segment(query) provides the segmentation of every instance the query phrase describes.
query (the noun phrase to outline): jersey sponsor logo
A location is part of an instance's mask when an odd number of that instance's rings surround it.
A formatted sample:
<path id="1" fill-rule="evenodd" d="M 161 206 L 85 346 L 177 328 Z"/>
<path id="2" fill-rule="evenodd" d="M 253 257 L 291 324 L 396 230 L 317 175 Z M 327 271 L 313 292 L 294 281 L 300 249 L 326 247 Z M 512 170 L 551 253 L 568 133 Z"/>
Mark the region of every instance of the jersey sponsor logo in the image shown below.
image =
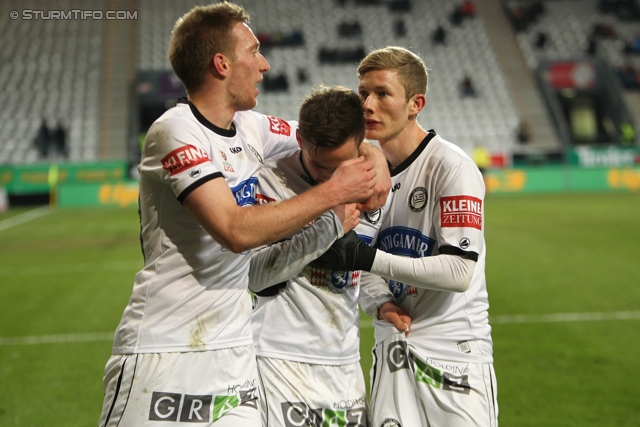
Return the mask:
<path id="1" fill-rule="evenodd" d="M 270 125 L 270 131 L 275 134 L 285 135 L 286 136 L 290 136 L 291 132 L 291 128 L 289 124 L 285 120 L 272 116 L 267 115 Z"/>
<path id="2" fill-rule="evenodd" d="M 401 370 L 406 369 L 410 369 L 410 365 L 408 356 L 407 345 L 406 341 L 395 341 L 390 344 L 388 349 L 388 353 L 387 362 L 391 373 Z"/>
<path id="3" fill-rule="evenodd" d="M 461 249 L 467 249 L 470 245 L 470 239 L 466 237 L 464 237 L 460 240 L 459 244 Z"/>
<path id="4" fill-rule="evenodd" d="M 154 391 L 152 395 L 148 420 L 153 421 L 166 421 L 196 423 L 209 423 L 214 422 L 221 418 L 232 409 L 239 406 L 248 406 L 258 410 L 258 388 L 254 385 L 234 391 L 231 395 L 195 395 Z"/>
<path id="5" fill-rule="evenodd" d="M 368 211 L 365 212 L 365 219 L 370 223 L 374 225 L 378 223 L 380 219 L 381 215 L 381 209 L 379 209 L 370 212 Z"/>
<path id="6" fill-rule="evenodd" d="M 470 394 L 470 385 L 468 381 L 468 375 L 462 375 L 458 376 L 441 370 L 426 363 L 415 357 L 412 357 L 415 364 L 415 375 L 417 381 L 429 384 L 433 388 L 464 394 Z"/>
<path id="7" fill-rule="evenodd" d="M 378 239 L 377 247 L 382 250 L 391 254 L 408 256 L 414 258 L 423 257 L 431 255 L 436 242 L 434 239 L 424 235 L 416 229 L 399 226 L 395 226 L 386 229 L 381 232 Z"/>
<path id="8" fill-rule="evenodd" d="M 414 212 L 421 212 L 425 207 L 427 203 L 428 199 L 427 190 L 423 187 L 417 187 L 410 193 L 409 200 L 409 208 Z"/>
<path id="9" fill-rule="evenodd" d="M 440 198 L 441 220 L 441 227 L 464 227 L 482 229 L 482 200 L 476 197 L 463 195 L 464 196 L 449 196 Z"/>
<path id="10" fill-rule="evenodd" d="M 257 159 L 260 163 L 263 163 L 263 158 L 255 148 L 249 144 L 247 144 L 249 148 L 249 149 L 252 153 Z"/>
<path id="11" fill-rule="evenodd" d="M 281 405 L 284 422 L 284 427 L 299 427 L 303 426 L 318 427 L 330 426 L 335 427 L 368 427 L 367 419 L 364 406 L 354 408 L 346 410 L 327 408 L 311 408 L 304 402 L 283 402 Z"/>
<path id="12" fill-rule="evenodd" d="M 188 145 L 172 151 L 161 160 L 161 162 L 163 169 L 169 171 L 171 176 L 175 175 L 199 164 L 210 161 L 205 151 L 192 145 Z"/>
<path id="13" fill-rule="evenodd" d="M 257 202 L 257 183 L 258 181 L 256 177 L 252 177 L 248 179 L 231 188 L 231 190 L 235 198 L 237 206 L 255 205 Z"/>
<path id="14" fill-rule="evenodd" d="M 214 396 L 208 395 L 194 395 L 175 393 L 159 392 L 153 391 L 152 396 L 149 414 L 149 420 L 154 421 L 164 421 L 206 423 L 211 422 L 211 407 Z"/>
<path id="15" fill-rule="evenodd" d="M 236 154 L 240 153 L 242 151 L 242 147 L 231 147 L 230 150 L 231 153 Z"/>

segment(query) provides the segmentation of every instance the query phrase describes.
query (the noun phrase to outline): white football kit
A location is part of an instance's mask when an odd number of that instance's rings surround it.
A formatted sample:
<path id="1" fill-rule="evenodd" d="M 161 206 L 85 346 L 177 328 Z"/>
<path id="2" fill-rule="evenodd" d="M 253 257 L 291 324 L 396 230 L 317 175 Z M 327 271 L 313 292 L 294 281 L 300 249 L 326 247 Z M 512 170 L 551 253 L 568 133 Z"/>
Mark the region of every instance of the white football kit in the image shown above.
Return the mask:
<path id="1" fill-rule="evenodd" d="M 484 205 L 485 189 L 482 176 L 474 163 L 462 150 L 430 131 L 412 155 L 391 171 L 393 192 L 390 206 L 383 219 L 376 245 L 381 250 L 391 254 L 418 259 L 441 254 L 452 255 L 475 261 L 470 283 L 465 292 L 424 289 L 397 281 L 387 275 L 387 282 L 399 306 L 413 318 L 408 339 L 386 322 L 374 321 L 376 344 L 373 353 L 371 411 L 373 425 L 468 426 L 497 426 L 496 386 L 493 366 L 491 330 L 488 321 L 488 298 L 485 279 Z M 376 269 L 377 258 L 371 271 L 380 274 Z"/>
<path id="2" fill-rule="evenodd" d="M 358 305 L 360 272 L 339 272 L 306 265 L 325 251 L 337 237 L 341 237 L 341 224 L 339 236 L 329 235 L 318 238 L 326 240 L 324 248 L 307 259 L 303 258 L 274 270 L 265 265 L 273 257 L 267 254 L 279 245 L 266 248 L 261 260 L 252 260 L 250 288 L 259 290 L 265 280 L 269 285 L 289 278 L 287 285 L 274 296 L 258 297 L 253 318 L 253 329 L 259 368 L 266 396 L 265 424 L 283 426 L 306 425 L 339 425 L 366 426 L 366 392 L 359 360 L 359 312 Z M 290 198 L 310 188 L 314 181 L 305 170 L 299 152 L 276 162 L 274 168 L 264 168 L 259 173 L 259 193 L 262 200 L 281 200 Z M 355 231 L 369 243 L 379 227 L 379 213 L 363 215 Z M 392 299 L 392 295 L 387 291 L 375 298 L 377 305 Z M 277 278 L 267 277 L 278 269 Z"/>
<path id="3" fill-rule="evenodd" d="M 255 415 L 243 425 L 259 425 L 260 418 L 255 401 L 249 403 L 246 396 L 255 396 L 256 373 L 251 325 L 252 300 L 248 290 L 250 252 L 236 254 L 225 249 L 208 234 L 182 205 L 185 198 L 197 187 L 213 179 L 224 177 L 239 207 L 258 203 L 256 191 L 257 174 L 264 161 L 286 155 L 298 147 L 295 134 L 297 123 L 249 111 L 236 112 L 231 130 L 219 128 L 205 119 L 193 104 L 184 99 L 161 116 L 149 129 L 140 164 L 140 205 L 141 241 L 145 266 L 136 276 L 131 297 L 115 334 L 112 357 L 105 372 L 105 402 L 100 425 L 116 425 L 121 416 L 135 426 L 154 424 L 154 415 L 171 413 L 154 408 L 153 396 L 200 396 L 199 402 L 208 408 L 197 408 L 197 415 L 208 417 L 203 421 L 213 423 L 215 402 L 231 397 L 226 402 L 249 406 Z M 168 371 L 171 375 L 138 366 L 137 372 L 152 372 L 148 377 L 135 376 L 135 384 L 122 384 L 134 381 L 134 372 L 126 368 L 128 355 L 152 353 L 174 353 L 207 352 L 240 348 L 247 357 L 239 358 L 232 353 L 215 368 L 236 372 L 237 378 L 220 377 L 224 384 L 215 384 L 215 378 L 202 378 L 203 372 L 188 370 L 196 378 L 170 382 L 174 375 L 187 375 L 179 370 Z M 196 411 L 186 415 L 177 421 L 193 422 Z M 122 393 L 123 389 L 142 390 L 138 396 Z M 154 363 L 149 357 L 136 358 L 136 363 Z M 245 369 L 229 369 L 240 363 Z M 220 362 L 220 357 L 212 355 L 211 359 Z M 214 395 L 221 390 L 229 390 L 221 395 Z M 135 406 L 125 402 L 136 400 Z"/>

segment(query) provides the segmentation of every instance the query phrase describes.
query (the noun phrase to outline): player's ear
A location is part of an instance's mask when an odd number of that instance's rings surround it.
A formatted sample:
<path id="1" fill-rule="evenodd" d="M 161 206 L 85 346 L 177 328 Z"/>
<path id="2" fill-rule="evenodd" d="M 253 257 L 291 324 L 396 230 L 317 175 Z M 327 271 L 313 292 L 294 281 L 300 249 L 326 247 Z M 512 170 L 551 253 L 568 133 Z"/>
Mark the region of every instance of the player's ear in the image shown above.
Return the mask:
<path id="1" fill-rule="evenodd" d="M 410 105 L 409 116 L 417 116 L 422 110 L 426 105 L 426 96 L 423 94 L 416 94 L 410 99 L 409 103 Z"/>
<path id="2" fill-rule="evenodd" d="M 228 75 L 230 67 L 230 63 L 225 55 L 221 53 L 216 53 L 213 57 L 211 61 L 210 66 L 211 73 L 215 76 L 219 78 L 224 78 Z"/>

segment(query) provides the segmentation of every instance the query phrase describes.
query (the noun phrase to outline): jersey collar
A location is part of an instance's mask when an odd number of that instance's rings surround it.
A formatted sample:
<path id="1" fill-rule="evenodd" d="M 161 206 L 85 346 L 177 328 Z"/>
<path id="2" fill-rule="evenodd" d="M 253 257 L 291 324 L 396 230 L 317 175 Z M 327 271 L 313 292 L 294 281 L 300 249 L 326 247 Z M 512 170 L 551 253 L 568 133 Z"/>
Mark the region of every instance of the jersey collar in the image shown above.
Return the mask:
<path id="1" fill-rule="evenodd" d="M 413 162 L 424 150 L 433 137 L 437 134 L 433 129 L 430 129 L 427 134 L 420 144 L 409 157 L 404 160 L 401 164 L 394 168 L 391 168 L 391 165 L 389 165 L 390 169 L 390 173 L 391 177 L 395 176 L 399 174 L 408 168 Z"/>
<path id="2" fill-rule="evenodd" d="M 192 113 L 197 120 L 201 124 L 218 135 L 226 137 L 234 137 L 236 134 L 236 130 L 235 123 L 232 122 L 231 129 L 227 129 L 221 128 L 215 125 L 208 120 L 202 115 L 194 104 L 186 98 L 182 97 L 178 98 L 178 103 L 182 103 L 188 105 Z"/>

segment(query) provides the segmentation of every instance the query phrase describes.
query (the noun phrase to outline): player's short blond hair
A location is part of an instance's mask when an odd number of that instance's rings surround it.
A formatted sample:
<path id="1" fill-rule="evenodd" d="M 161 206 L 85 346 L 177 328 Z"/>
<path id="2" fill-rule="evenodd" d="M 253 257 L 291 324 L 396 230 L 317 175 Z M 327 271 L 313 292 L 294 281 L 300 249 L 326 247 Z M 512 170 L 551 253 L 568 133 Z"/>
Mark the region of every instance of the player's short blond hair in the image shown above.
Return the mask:
<path id="1" fill-rule="evenodd" d="M 202 88 L 212 59 L 215 54 L 221 53 L 234 60 L 236 41 L 232 34 L 233 26 L 240 22 L 248 24 L 250 19 L 248 13 L 239 5 L 225 1 L 211 5 L 195 7 L 177 20 L 172 32 L 168 52 L 168 56 L 174 72 L 184 85 L 187 93 L 192 93 Z"/>
<path id="2" fill-rule="evenodd" d="M 390 46 L 381 49 L 375 50 L 368 54 L 361 62 L 357 70 L 357 74 L 358 78 L 362 78 L 365 74 L 371 71 L 390 70 L 396 70 L 399 81 L 405 89 L 405 95 L 407 101 L 416 94 L 426 94 L 428 87 L 428 72 L 424 63 L 420 57 L 406 49 L 401 47 Z"/>

